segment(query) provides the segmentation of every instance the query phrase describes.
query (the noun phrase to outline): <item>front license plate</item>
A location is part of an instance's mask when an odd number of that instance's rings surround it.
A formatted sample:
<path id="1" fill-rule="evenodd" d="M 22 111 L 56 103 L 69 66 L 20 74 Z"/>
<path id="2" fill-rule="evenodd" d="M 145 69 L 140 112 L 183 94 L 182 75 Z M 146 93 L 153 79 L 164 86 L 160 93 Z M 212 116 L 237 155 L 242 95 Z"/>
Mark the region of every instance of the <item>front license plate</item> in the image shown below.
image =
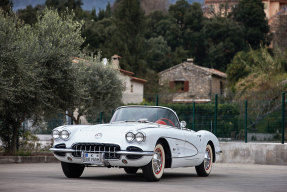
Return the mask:
<path id="1" fill-rule="evenodd" d="M 84 152 L 82 157 L 83 163 L 95 164 L 99 164 L 102 163 L 101 153 L 88 153 Z"/>

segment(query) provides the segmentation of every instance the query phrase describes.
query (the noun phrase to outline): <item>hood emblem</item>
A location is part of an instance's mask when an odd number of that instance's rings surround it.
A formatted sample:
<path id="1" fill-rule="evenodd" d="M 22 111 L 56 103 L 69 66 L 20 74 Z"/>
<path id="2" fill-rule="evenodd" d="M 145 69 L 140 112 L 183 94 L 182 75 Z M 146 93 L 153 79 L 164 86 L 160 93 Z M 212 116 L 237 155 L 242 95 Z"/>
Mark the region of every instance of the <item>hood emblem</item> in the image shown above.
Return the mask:
<path id="1" fill-rule="evenodd" d="M 97 133 L 96 135 L 95 133 L 95 138 L 98 139 L 99 139 L 104 135 L 101 133 Z"/>

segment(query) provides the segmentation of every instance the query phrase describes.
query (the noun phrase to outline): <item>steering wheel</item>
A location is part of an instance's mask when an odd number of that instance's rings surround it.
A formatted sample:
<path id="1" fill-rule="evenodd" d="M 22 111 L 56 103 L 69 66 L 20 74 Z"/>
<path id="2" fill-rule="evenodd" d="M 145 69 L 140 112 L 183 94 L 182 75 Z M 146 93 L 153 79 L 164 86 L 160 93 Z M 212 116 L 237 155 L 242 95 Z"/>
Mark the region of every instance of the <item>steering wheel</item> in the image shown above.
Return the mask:
<path id="1" fill-rule="evenodd" d="M 159 119 L 155 122 L 159 124 L 168 125 L 162 120 L 166 120 L 167 121 L 174 126 L 175 126 L 173 122 L 169 119 L 165 118 L 160 118 L 162 119 Z"/>

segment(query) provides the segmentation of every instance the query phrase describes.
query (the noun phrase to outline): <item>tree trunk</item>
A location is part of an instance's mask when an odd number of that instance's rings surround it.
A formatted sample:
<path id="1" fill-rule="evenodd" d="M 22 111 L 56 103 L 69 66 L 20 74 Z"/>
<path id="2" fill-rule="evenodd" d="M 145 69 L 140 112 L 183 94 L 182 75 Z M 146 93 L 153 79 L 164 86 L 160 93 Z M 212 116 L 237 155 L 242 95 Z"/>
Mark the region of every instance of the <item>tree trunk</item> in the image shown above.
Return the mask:
<path id="1" fill-rule="evenodd" d="M 80 118 L 82 115 L 80 112 L 77 117 L 74 122 L 75 122 L 76 125 L 80 124 Z"/>
<path id="2" fill-rule="evenodd" d="M 74 117 L 73 113 L 68 112 L 68 114 L 66 114 L 67 116 L 71 118 L 73 122 L 77 125 L 80 123 L 80 118 L 82 115 L 83 114 L 78 114 L 77 118 Z"/>
<path id="3" fill-rule="evenodd" d="M 14 124 L 13 122 L 12 129 L 13 129 L 12 134 L 12 139 L 9 152 L 13 155 L 15 155 L 17 151 L 17 148 L 19 136 L 19 131 L 20 123 L 16 122 Z"/>

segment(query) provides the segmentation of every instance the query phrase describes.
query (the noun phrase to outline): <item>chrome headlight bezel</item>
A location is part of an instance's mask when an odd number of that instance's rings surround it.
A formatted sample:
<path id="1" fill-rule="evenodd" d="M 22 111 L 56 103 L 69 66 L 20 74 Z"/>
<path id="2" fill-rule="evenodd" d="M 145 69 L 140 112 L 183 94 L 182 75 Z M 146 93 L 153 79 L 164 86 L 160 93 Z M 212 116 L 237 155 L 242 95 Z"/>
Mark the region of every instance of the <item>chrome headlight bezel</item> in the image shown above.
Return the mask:
<path id="1" fill-rule="evenodd" d="M 133 132 L 129 132 L 127 133 L 126 133 L 125 137 L 127 142 L 131 143 L 132 142 L 135 140 L 135 134 Z"/>
<path id="2" fill-rule="evenodd" d="M 59 139 L 60 137 L 60 132 L 57 130 L 53 130 L 52 133 L 52 138 L 55 139 Z"/>
<path id="3" fill-rule="evenodd" d="M 134 142 L 135 141 L 139 143 L 144 142 L 146 140 L 146 136 L 145 133 L 141 132 L 134 132 L 130 131 L 126 133 L 125 137 L 127 142 L 130 143 Z"/>
<path id="4" fill-rule="evenodd" d="M 140 142 L 144 142 L 145 140 L 145 134 L 141 132 L 139 132 L 135 134 L 135 140 L 140 143 Z"/>
<path id="5" fill-rule="evenodd" d="M 67 141 L 65 140 L 69 140 L 71 134 L 69 130 L 65 129 L 60 132 L 60 137 L 61 139 Z"/>

